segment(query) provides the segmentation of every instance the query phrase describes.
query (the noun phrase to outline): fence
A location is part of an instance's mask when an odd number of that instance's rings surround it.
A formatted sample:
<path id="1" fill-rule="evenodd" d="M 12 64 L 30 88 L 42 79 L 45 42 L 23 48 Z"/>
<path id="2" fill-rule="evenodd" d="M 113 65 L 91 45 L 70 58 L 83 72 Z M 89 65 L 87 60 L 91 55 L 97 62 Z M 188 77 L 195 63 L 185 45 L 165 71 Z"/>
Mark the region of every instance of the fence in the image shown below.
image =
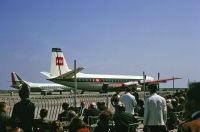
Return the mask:
<path id="1" fill-rule="evenodd" d="M 47 119 L 52 120 L 58 119 L 57 118 L 58 114 L 62 112 L 62 103 L 67 102 L 65 103 L 69 103 L 70 106 L 74 106 L 74 95 L 52 95 L 48 96 L 32 95 L 31 100 L 35 105 L 36 106 L 35 113 L 35 118 L 39 118 L 39 113 L 42 108 L 44 108 L 48 110 L 48 114 Z M 80 102 L 85 101 L 87 106 L 93 102 L 105 102 L 108 106 L 108 108 L 112 108 L 110 101 L 112 94 L 108 93 L 110 94 L 85 94 L 77 95 L 77 104 L 79 107 Z M 3 96 L 5 97 L 0 97 L 0 101 L 3 101 L 7 103 L 9 107 L 9 115 L 11 116 L 14 104 L 20 101 L 20 98 L 17 96 Z M 172 93 L 168 91 L 163 91 L 162 93 L 158 93 L 164 96 Z M 139 93 L 141 99 L 142 98 L 144 97 L 144 93 L 142 92 Z M 150 93 L 146 92 L 145 95 L 147 95 Z"/>
<path id="2" fill-rule="evenodd" d="M 31 97 L 30 100 L 34 103 L 36 107 L 35 112 L 35 118 L 39 118 L 39 113 L 42 108 L 44 108 L 48 110 L 48 114 L 47 119 L 52 120 L 58 119 L 57 118 L 58 114 L 62 112 L 62 105 L 64 102 L 69 103 L 70 106 L 74 106 L 74 95 L 62 95 L 56 96 L 50 95 L 52 96 L 39 96 Z M 77 103 L 78 107 L 81 101 L 85 101 L 87 106 L 93 102 L 104 102 L 109 105 L 107 106 L 110 108 L 111 108 L 110 99 L 112 95 L 110 94 L 93 94 L 95 95 L 88 94 L 85 94 L 81 95 L 77 95 Z M 6 96 L 8 97 L 0 97 L 0 101 L 3 101 L 7 103 L 9 107 L 9 115 L 11 116 L 14 104 L 20 101 L 20 98 L 16 96 L 17 97 L 12 97 Z"/>

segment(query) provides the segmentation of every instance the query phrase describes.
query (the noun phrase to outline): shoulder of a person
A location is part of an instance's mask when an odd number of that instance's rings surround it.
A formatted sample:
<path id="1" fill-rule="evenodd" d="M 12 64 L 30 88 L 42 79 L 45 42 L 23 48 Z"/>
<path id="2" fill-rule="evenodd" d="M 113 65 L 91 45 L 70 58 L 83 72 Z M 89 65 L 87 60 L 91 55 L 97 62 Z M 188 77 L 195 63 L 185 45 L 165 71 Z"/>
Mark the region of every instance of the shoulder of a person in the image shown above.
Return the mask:
<path id="1" fill-rule="evenodd" d="M 190 121 L 186 121 L 180 124 L 178 128 L 180 129 L 178 130 L 182 129 L 185 129 L 191 127 L 193 127 L 193 124 L 196 124 L 196 121 L 194 120 Z M 198 123 L 199 125 L 200 123 L 200 122 Z"/>
<path id="2" fill-rule="evenodd" d="M 146 96 L 144 102 L 148 102 L 150 100 L 150 96 Z"/>
<path id="3" fill-rule="evenodd" d="M 152 97 L 164 99 L 163 97 L 156 93 L 152 95 Z"/>
<path id="4" fill-rule="evenodd" d="M 1 112 L 0 117 L 2 119 L 9 119 L 9 117 L 5 112 Z"/>
<path id="5" fill-rule="evenodd" d="M 41 119 L 34 119 L 34 124 L 37 124 L 41 122 Z"/>
<path id="6" fill-rule="evenodd" d="M 14 103 L 14 107 L 18 107 L 22 104 L 21 100 L 19 103 L 18 101 L 15 105 Z"/>
<path id="7" fill-rule="evenodd" d="M 128 96 L 126 94 L 122 94 L 120 97 L 120 99 L 126 97 L 124 96 Z"/>
<path id="8" fill-rule="evenodd" d="M 167 100 L 163 97 L 157 94 L 159 98 L 160 98 L 164 101 L 165 101 Z"/>
<path id="9" fill-rule="evenodd" d="M 151 94 L 145 97 L 147 98 L 145 99 L 149 100 L 155 98 L 157 96 L 155 94 Z"/>

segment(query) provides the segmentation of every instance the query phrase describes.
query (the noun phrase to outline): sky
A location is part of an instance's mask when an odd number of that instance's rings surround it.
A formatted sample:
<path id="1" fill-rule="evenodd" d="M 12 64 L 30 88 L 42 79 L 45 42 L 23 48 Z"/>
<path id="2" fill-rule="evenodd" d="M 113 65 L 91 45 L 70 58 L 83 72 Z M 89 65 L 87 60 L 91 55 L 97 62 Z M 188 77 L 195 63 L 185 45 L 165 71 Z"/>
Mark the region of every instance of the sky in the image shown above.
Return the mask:
<path id="1" fill-rule="evenodd" d="M 10 89 L 11 80 L 10 79 L 10 73 L 13 71 L 17 72 L 23 79 L 33 82 L 47 82 L 44 76 L 39 73 L 42 71 L 50 71 L 50 65 L 51 48 L 62 48 L 69 66 L 73 69 L 73 60 L 77 59 L 77 65 L 86 68 L 83 72 L 88 73 L 113 74 L 136 75 L 142 75 L 143 70 L 149 76 L 156 78 L 159 71 L 162 78 L 175 76 L 184 78 L 175 82 L 175 87 L 187 87 L 188 81 L 200 81 L 200 63 L 199 59 L 200 55 L 200 14 L 200 1 L 198 0 L 1 0 L 0 3 L 0 69 L 0 89 Z M 162 84 L 161 87 L 172 87 L 172 81 L 166 84 Z"/>

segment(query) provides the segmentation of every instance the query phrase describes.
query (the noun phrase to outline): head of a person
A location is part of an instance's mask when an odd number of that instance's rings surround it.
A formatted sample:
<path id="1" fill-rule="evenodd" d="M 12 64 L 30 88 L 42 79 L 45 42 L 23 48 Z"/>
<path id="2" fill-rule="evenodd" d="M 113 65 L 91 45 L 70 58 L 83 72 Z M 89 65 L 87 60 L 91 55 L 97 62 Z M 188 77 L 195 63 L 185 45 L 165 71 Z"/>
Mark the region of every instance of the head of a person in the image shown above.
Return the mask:
<path id="1" fill-rule="evenodd" d="M 2 112 L 7 113 L 8 111 L 8 106 L 6 102 L 0 102 L 0 112 Z"/>
<path id="2" fill-rule="evenodd" d="M 85 108 L 86 104 L 83 100 L 80 105 L 82 108 Z"/>
<path id="3" fill-rule="evenodd" d="M 72 127 L 69 128 L 70 132 L 75 132 L 79 129 L 84 128 L 86 126 L 83 120 L 78 117 L 77 117 L 73 118 L 73 119 L 70 125 Z"/>
<path id="4" fill-rule="evenodd" d="M 47 118 L 48 110 L 45 109 L 41 109 L 40 112 L 40 116 L 43 120 L 46 116 Z"/>
<path id="5" fill-rule="evenodd" d="M 131 92 L 131 88 L 128 86 L 123 86 L 125 87 L 125 91 L 126 93 Z"/>
<path id="6" fill-rule="evenodd" d="M 150 93 L 151 94 L 156 93 L 158 86 L 157 84 L 150 84 L 147 86 Z"/>
<path id="7" fill-rule="evenodd" d="M 200 102 L 199 104 L 200 100 L 200 82 L 193 82 L 189 84 L 189 89 L 186 95 L 185 109 L 186 115 L 187 117 L 191 117 L 193 113 L 199 110 L 200 110 Z"/>
<path id="8" fill-rule="evenodd" d="M 125 110 L 125 105 L 121 103 L 120 103 L 116 105 L 116 112 L 121 113 L 121 112 L 125 112 L 126 108 Z"/>
<path id="9" fill-rule="evenodd" d="M 171 102 L 171 103 L 175 109 L 178 105 L 178 101 L 176 99 L 172 99 Z"/>
<path id="10" fill-rule="evenodd" d="M 113 106 L 114 107 L 118 104 L 120 99 L 119 100 L 120 96 L 116 94 L 114 94 L 111 98 L 111 103 Z"/>
<path id="11" fill-rule="evenodd" d="M 29 98 L 30 93 L 30 89 L 28 85 L 24 83 L 25 84 L 22 84 L 21 88 L 19 90 L 19 95 L 21 99 L 25 99 Z"/>
<path id="12" fill-rule="evenodd" d="M 97 108 L 101 111 L 103 111 L 107 109 L 105 103 L 106 102 L 97 102 Z"/>
<path id="13" fill-rule="evenodd" d="M 88 109 L 96 109 L 97 107 L 96 103 L 94 102 L 93 102 L 90 104 Z"/>
<path id="14" fill-rule="evenodd" d="M 69 121 L 73 121 L 71 120 L 77 116 L 77 115 L 75 111 L 71 110 L 69 110 L 67 114 L 67 118 Z"/>
<path id="15" fill-rule="evenodd" d="M 66 111 L 69 109 L 69 104 L 67 103 L 63 103 L 62 106 L 63 110 Z"/>
<path id="16" fill-rule="evenodd" d="M 58 120 L 54 121 L 53 121 L 51 129 L 52 132 L 63 132 L 63 129 L 62 122 L 61 122 Z"/>
<path id="17" fill-rule="evenodd" d="M 100 115 L 99 117 L 100 121 L 106 124 L 107 124 L 112 117 L 112 112 L 110 111 L 103 111 Z"/>
<path id="18" fill-rule="evenodd" d="M 185 100 L 186 99 L 182 96 L 180 97 L 179 98 L 179 102 L 181 105 L 184 104 Z"/>

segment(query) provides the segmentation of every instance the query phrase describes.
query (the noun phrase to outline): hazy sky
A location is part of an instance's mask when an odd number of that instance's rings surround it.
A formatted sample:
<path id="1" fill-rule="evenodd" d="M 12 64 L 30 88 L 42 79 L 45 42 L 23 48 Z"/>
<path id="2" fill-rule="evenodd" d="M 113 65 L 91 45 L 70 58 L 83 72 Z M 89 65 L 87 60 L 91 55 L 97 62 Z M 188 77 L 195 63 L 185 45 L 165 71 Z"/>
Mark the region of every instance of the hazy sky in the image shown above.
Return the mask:
<path id="1" fill-rule="evenodd" d="M 187 87 L 187 79 L 200 81 L 200 63 L 199 59 L 200 55 L 200 1 L 198 0 L 0 0 L 0 42 L 1 46 L 0 51 L 0 89 L 8 89 L 10 84 L 10 72 L 15 71 L 26 80 L 34 82 L 46 82 L 45 77 L 39 73 L 42 71 L 49 71 L 50 67 L 51 47 L 60 47 L 63 51 L 70 67 L 73 68 L 73 60 L 76 59 L 79 66 L 83 66 L 85 73 L 125 74 L 134 75 L 142 75 L 142 71 L 145 71 L 147 75 L 157 78 L 157 72 L 161 72 L 161 77 L 169 77 L 173 76 L 183 77 L 183 79 L 175 82 L 175 87 Z M 161 86 L 166 87 L 171 87 L 173 83 L 169 83 Z"/>

